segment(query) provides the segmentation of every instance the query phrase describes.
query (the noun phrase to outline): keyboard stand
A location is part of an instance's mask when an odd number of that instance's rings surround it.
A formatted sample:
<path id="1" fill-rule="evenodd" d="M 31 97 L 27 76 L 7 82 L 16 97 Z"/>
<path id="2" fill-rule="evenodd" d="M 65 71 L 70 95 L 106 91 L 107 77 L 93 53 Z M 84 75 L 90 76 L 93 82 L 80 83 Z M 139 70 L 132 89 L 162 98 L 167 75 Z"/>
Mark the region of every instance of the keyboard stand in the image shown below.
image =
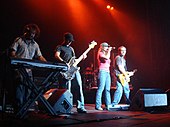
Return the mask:
<path id="1" fill-rule="evenodd" d="M 18 118 L 22 118 L 21 119 L 25 117 L 27 112 L 28 112 L 28 109 L 33 105 L 35 101 L 39 99 L 44 105 L 51 115 L 57 115 L 57 114 L 54 110 L 52 106 L 50 104 L 45 98 L 43 95 L 49 88 L 57 79 L 58 74 L 59 76 L 59 71 L 57 70 L 58 71 L 53 71 L 50 73 L 42 84 L 43 87 L 39 88 L 37 86 L 30 78 L 27 73 L 25 68 L 23 67 L 22 67 L 18 68 L 18 69 L 20 73 L 23 77 L 26 82 L 26 84 L 31 91 L 31 92 L 30 96 L 28 100 L 19 110 L 16 114 L 17 119 Z"/>

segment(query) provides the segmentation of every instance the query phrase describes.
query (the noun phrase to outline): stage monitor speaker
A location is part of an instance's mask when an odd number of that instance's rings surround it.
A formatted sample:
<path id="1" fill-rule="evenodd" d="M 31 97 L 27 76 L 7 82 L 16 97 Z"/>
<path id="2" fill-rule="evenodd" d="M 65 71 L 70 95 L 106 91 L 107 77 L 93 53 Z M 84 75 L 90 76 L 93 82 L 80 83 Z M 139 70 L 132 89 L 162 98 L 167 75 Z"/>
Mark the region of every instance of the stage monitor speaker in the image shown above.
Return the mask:
<path id="1" fill-rule="evenodd" d="M 168 106 L 170 106 L 170 90 L 169 88 L 166 92 L 167 94 Z"/>
<path id="2" fill-rule="evenodd" d="M 146 88 L 142 88 L 140 89 L 139 89 L 132 100 L 132 104 L 130 108 L 132 110 L 139 110 L 150 111 L 155 109 L 159 109 L 167 106 L 167 96 L 166 92 L 160 89 L 151 88 L 151 89 Z"/>
<path id="3" fill-rule="evenodd" d="M 72 108 L 73 108 L 73 98 L 72 93 L 68 92 L 70 91 L 66 89 L 52 89 L 50 93 L 48 94 L 49 96 L 48 98 L 47 96 L 45 97 L 47 100 L 51 105 L 56 113 L 70 113 Z"/>

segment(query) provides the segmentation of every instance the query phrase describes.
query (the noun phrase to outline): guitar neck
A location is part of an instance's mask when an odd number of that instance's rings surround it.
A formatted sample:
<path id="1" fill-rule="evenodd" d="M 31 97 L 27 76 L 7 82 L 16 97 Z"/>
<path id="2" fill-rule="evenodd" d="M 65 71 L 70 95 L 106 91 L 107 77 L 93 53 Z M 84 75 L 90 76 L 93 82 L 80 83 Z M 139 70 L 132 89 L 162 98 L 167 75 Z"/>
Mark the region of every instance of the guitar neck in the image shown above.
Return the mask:
<path id="1" fill-rule="evenodd" d="M 77 66 L 77 65 L 83 58 L 84 53 L 85 55 L 91 50 L 90 46 L 89 48 L 85 50 L 85 51 L 76 61 L 73 65 L 73 66 Z"/>

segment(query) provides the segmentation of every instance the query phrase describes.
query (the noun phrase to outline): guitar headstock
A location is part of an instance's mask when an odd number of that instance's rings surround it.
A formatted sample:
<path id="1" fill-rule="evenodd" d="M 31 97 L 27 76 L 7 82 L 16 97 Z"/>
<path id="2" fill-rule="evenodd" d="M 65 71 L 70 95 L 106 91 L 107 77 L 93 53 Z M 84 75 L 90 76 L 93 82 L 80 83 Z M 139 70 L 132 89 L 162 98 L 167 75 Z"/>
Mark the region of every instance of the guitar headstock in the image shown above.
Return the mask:
<path id="1" fill-rule="evenodd" d="M 93 40 L 89 45 L 89 48 L 92 48 L 90 49 L 94 48 L 95 44 L 96 46 L 97 44 L 98 43 Z"/>
<path id="2" fill-rule="evenodd" d="M 137 72 L 137 69 L 135 69 L 134 68 L 133 73 Z"/>

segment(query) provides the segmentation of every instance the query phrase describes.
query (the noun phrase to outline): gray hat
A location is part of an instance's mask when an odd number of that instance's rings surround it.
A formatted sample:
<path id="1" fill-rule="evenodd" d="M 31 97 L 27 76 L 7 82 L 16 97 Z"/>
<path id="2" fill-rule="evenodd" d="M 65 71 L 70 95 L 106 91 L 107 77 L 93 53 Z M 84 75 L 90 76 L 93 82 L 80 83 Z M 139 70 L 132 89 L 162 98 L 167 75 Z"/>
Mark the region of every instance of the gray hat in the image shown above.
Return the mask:
<path id="1" fill-rule="evenodd" d="M 64 39 L 70 41 L 74 41 L 73 35 L 71 33 L 67 32 L 64 34 Z"/>
<path id="2" fill-rule="evenodd" d="M 104 42 L 99 45 L 102 47 L 109 47 L 108 43 Z"/>

